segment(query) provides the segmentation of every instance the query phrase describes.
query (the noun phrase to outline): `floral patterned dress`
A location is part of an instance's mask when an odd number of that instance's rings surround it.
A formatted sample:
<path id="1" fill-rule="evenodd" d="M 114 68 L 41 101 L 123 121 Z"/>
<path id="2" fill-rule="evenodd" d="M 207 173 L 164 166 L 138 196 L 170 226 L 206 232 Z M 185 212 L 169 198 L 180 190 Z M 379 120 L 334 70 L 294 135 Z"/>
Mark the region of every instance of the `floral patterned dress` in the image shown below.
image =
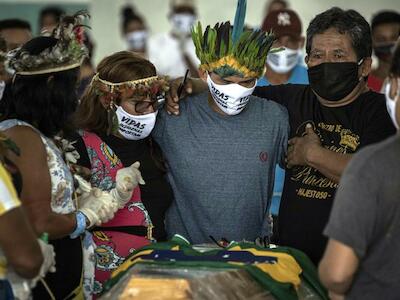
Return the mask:
<path id="1" fill-rule="evenodd" d="M 103 224 L 93 232 L 93 238 L 96 245 L 95 253 L 96 257 L 95 284 L 94 293 L 98 294 L 102 292 L 104 282 L 110 278 L 111 272 L 124 262 L 125 259 L 129 254 L 137 249 L 149 244 L 152 240 L 151 231 L 152 225 L 149 214 L 141 201 L 140 190 L 137 186 L 134 191 L 131 200 L 122 209 L 118 210 L 113 219 L 107 223 Z M 124 167 L 119 159 L 109 146 L 100 139 L 96 134 L 84 131 L 82 135 L 91 164 L 91 182 L 92 186 L 97 187 L 108 192 L 115 187 L 115 180 L 117 171 Z M 113 230 L 117 227 L 120 228 L 129 228 L 138 227 L 150 229 L 147 234 L 137 235 L 122 230 Z"/>

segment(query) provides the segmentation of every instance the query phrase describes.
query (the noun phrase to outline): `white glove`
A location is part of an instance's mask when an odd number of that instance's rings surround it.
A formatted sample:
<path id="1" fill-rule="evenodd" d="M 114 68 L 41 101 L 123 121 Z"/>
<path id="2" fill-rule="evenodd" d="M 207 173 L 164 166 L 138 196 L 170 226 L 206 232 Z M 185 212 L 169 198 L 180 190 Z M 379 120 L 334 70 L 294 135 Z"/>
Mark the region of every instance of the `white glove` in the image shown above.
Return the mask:
<path id="1" fill-rule="evenodd" d="M 78 205 L 79 209 L 87 218 L 89 222 L 89 227 L 100 224 L 105 223 L 113 218 L 115 213 L 118 209 L 118 204 L 109 193 L 103 191 L 97 188 L 92 188 L 90 193 L 85 193 L 81 195 L 78 199 Z"/>
<path id="2" fill-rule="evenodd" d="M 143 179 L 139 170 L 140 162 L 137 161 L 130 166 L 126 168 L 118 169 L 116 176 L 116 187 L 110 191 L 111 196 L 118 202 L 118 207 L 119 209 L 123 208 L 128 201 L 132 198 L 133 190 L 140 184 L 144 185 L 145 183 Z"/>
<path id="3" fill-rule="evenodd" d="M 9 281 L 12 287 L 15 299 L 22 300 L 26 300 L 31 299 L 31 291 L 36 285 L 38 281 L 46 276 L 47 272 L 56 272 L 55 261 L 55 254 L 53 246 L 44 242 L 40 239 L 37 239 L 38 242 L 41 248 L 42 255 L 44 259 L 42 264 L 38 275 L 34 278 L 30 280 L 21 277 L 12 270 L 8 270 L 6 277 Z"/>
<path id="4" fill-rule="evenodd" d="M 85 193 L 90 193 L 90 192 L 92 188 L 90 183 L 84 179 L 80 175 L 76 174 L 73 175 L 75 179 L 78 183 L 78 187 L 76 191 L 77 192 L 80 194 Z"/>
<path id="5" fill-rule="evenodd" d="M 41 251 L 44 259 L 41 267 L 38 276 L 31 280 L 30 285 L 31 288 L 34 288 L 40 279 L 45 277 L 48 272 L 55 273 L 56 271 L 56 265 L 54 247 L 50 244 L 45 243 L 45 242 L 38 238 L 38 242 L 41 248 Z"/>

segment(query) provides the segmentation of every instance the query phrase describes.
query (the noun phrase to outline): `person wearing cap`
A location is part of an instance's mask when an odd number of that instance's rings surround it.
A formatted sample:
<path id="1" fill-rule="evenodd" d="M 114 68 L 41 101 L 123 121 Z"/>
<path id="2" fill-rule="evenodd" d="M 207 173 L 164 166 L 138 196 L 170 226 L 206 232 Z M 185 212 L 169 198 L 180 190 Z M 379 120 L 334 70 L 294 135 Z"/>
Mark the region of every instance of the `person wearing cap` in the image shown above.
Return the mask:
<path id="1" fill-rule="evenodd" d="M 316 265 L 321 259 L 327 240 L 322 234 L 329 217 L 335 193 L 342 173 L 354 154 L 364 146 L 381 141 L 396 132 L 386 110 L 384 95 L 368 90 L 365 83 L 371 68 L 372 41 L 369 24 L 358 12 L 334 7 L 317 15 L 310 23 L 307 30 L 306 45 L 306 59 L 309 81 L 309 85 L 292 84 L 256 87 L 254 94 L 260 97 L 275 101 L 286 107 L 289 113 L 290 135 L 287 158 L 287 169 L 279 213 L 278 238 L 281 245 L 297 248 L 306 253 Z M 179 108 L 177 98 L 174 94 L 168 101 L 168 110 L 176 115 Z M 200 92 L 206 87 L 194 79 L 191 89 L 195 92 Z M 271 118 L 268 114 L 263 118 Z M 172 86 L 171 90 L 177 89 Z"/>
<path id="2" fill-rule="evenodd" d="M 182 113 L 178 118 L 168 115 L 166 111 L 159 111 L 157 122 L 152 134 L 162 150 L 168 164 L 167 175 L 174 193 L 174 200 L 166 215 L 166 226 L 168 235 L 172 236 L 177 233 L 185 237 L 192 243 L 211 243 L 213 238 L 240 241 L 244 239 L 252 241 L 259 237 L 271 237 L 270 217 L 268 212 L 272 194 L 273 172 L 277 163 L 283 163 L 287 143 L 288 125 L 287 111 L 280 105 L 271 101 L 265 101 L 251 95 L 264 68 L 264 62 L 273 42 L 273 36 L 264 34 L 261 30 L 244 30 L 245 1 L 240 1 L 236 15 L 242 16 L 241 21 L 236 18 L 233 28 L 229 22 L 217 24 L 215 27 L 207 26 L 204 33 L 200 23 L 193 28 L 192 36 L 201 64 L 199 68 L 201 79 L 208 86 L 207 91 L 182 101 L 181 108 Z"/>
<path id="3" fill-rule="evenodd" d="M 289 5 L 288 1 L 284 0 L 269 0 L 265 3 L 264 16 L 263 14 L 264 19 L 265 19 L 267 15 L 273 11 L 278 10 L 288 9 L 290 5 Z"/>
<path id="4" fill-rule="evenodd" d="M 377 68 L 372 70 L 368 78 L 368 85 L 373 91 L 381 92 L 384 79 L 388 76 L 389 70 L 393 55 L 395 45 L 400 35 L 400 13 L 393 11 L 379 11 L 373 18 L 371 22 L 371 26 L 373 49 L 375 55 L 378 61 Z"/>
<path id="5" fill-rule="evenodd" d="M 194 0 L 171 0 L 170 5 L 170 12 L 168 17 L 172 27 L 170 32 L 157 35 L 148 39 L 148 59 L 155 65 L 159 75 L 165 75 L 174 78 L 185 75 L 186 70 L 189 69 L 191 77 L 198 77 L 197 68 L 199 61 L 196 55 L 194 46 L 190 32 L 192 25 L 195 23 L 197 16 Z"/>
<path id="6" fill-rule="evenodd" d="M 302 35 L 302 24 L 300 19 L 296 12 L 292 10 L 286 9 L 271 12 L 265 19 L 261 29 L 266 32 L 272 32 L 276 39 L 273 45 L 274 48 L 283 48 L 283 50 L 278 52 L 268 54 L 266 62 L 266 71 L 264 75 L 258 82 L 258 86 L 274 85 L 287 83 L 300 84 L 308 84 L 308 77 L 306 68 L 301 60 L 302 56 L 302 49 L 304 45 L 304 38 Z"/>
<path id="7" fill-rule="evenodd" d="M 302 23 L 297 13 L 289 9 L 274 10 L 268 14 L 263 22 L 261 29 L 266 32 L 273 32 L 276 39 L 273 45 L 274 48 L 284 48 L 284 50 L 274 53 L 269 53 L 266 62 L 266 71 L 263 77 L 258 80 L 257 86 L 264 86 L 291 83 L 294 84 L 308 84 L 308 79 L 307 70 L 301 61 L 302 57 L 302 49 L 304 45 L 304 38 L 302 35 Z M 277 217 L 283 188 L 285 173 L 283 169 L 277 166 L 275 176 L 274 190 L 271 207 L 271 213 L 275 218 Z"/>

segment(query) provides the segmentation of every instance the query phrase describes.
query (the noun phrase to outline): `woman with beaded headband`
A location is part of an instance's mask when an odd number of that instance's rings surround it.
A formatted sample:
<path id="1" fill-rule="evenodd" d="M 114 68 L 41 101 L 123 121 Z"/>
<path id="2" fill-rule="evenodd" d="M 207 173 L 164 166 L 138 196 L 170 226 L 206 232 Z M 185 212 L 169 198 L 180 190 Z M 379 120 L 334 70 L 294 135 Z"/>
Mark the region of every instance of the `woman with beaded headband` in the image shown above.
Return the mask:
<path id="1" fill-rule="evenodd" d="M 52 36 L 35 38 L 9 54 L 6 62 L 15 72 L 7 97 L 3 100 L 1 128 L 16 143 L 20 150 L 19 156 L 10 153 L 8 157 L 18 168 L 22 176 L 22 185 L 21 198 L 23 205 L 38 236 L 47 233 L 49 237 L 49 243 L 53 245 L 56 253 L 56 272 L 47 274 L 32 291 L 33 299 L 76 299 L 91 298 L 90 289 L 93 285 L 94 271 L 94 261 L 90 267 L 90 254 L 93 258 L 94 247 L 90 248 L 91 236 L 85 229 L 110 219 L 117 208 L 117 204 L 109 194 L 90 187 L 81 180 L 80 189 L 82 193 L 79 198 L 75 197 L 74 181 L 69 168 L 55 142 L 57 136 L 69 122 L 70 116 L 76 107 L 77 99 L 75 90 L 81 61 L 87 52 L 77 37 L 75 30 L 79 25 L 79 17 L 65 17 Z M 67 150 L 73 149 L 66 141 L 59 138 Z M 67 157 L 74 161 L 73 151 Z M 88 290 L 82 290 L 82 283 L 88 286 Z"/>
<path id="2" fill-rule="evenodd" d="M 91 169 L 91 184 L 104 190 L 118 189 L 118 176 L 117 171 L 124 167 L 140 165 L 143 176 L 146 183 L 135 189 L 131 198 L 120 201 L 120 208 L 113 220 L 94 229 L 93 237 L 96 244 L 97 261 L 95 279 L 95 291 L 101 292 L 105 281 L 110 277 L 110 272 L 117 268 L 132 251 L 155 240 L 160 241 L 165 240 L 164 217 L 173 196 L 169 185 L 164 178 L 165 172 L 162 156 L 158 147 L 151 139 L 150 134 L 155 124 L 158 107 L 163 100 L 162 96 L 168 88 L 166 80 L 157 76 L 155 67 L 147 60 L 131 52 L 122 51 L 105 58 L 98 65 L 96 74 L 81 100 L 75 119 L 78 128 L 83 128 L 81 139 L 76 140 L 76 148 L 81 156 L 78 164 Z"/>

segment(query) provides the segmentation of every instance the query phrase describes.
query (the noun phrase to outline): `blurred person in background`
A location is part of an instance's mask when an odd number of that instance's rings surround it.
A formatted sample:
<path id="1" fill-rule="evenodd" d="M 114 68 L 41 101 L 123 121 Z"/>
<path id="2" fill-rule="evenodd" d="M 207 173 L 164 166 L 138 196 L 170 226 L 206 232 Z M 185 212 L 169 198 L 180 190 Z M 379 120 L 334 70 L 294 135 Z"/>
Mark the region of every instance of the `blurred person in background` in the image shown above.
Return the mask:
<path id="1" fill-rule="evenodd" d="M 380 93 L 384 79 L 388 76 L 394 50 L 395 44 L 400 34 L 400 14 L 395 11 L 381 11 L 374 16 L 371 22 L 371 28 L 374 53 L 378 60 L 377 68 L 372 70 L 368 78 L 368 86 L 373 90 Z"/>
<path id="2" fill-rule="evenodd" d="M 321 281 L 331 293 L 332 299 L 343 299 L 342 294 L 347 299 L 359 299 L 370 300 L 381 299 L 392 300 L 399 299 L 400 290 L 400 217 L 400 135 L 398 130 L 396 135 L 380 143 L 367 147 L 356 154 L 342 176 L 328 224 L 325 229 L 324 234 L 330 238 L 323 258 L 319 266 L 319 272 Z M 387 109 L 394 125 L 399 131 L 400 117 L 400 46 L 399 42 L 389 71 L 391 76 L 385 81 L 383 90 L 385 95 Z"/>
<path id="3" fill-rule="evenodd" d="M 289 8 L 289 4 L 288 1 L 284 0 L 270 0 L 266 2 L 264 12 L 264 19 L 265 19 L 267 15 L 273 11 L 278 10 L 288 9 Z"/>
<path id="4" fill-rule="evenodd" d="M 197 69 L 200 62 L 196 56 L 195 49 L 191 36 L 191 28 L 195 23 L 197 16 L 194 0 L 170 0 L 170 12 L 168 17 L 172 27 L 170 32 L 161 34 L 150 38 L 148 44 L 148 58 L 156 67 L 158 74 L 163 75 L 167 75 L 174 78 L 184 75 L 188 68 L 192 77 L 198 77 Z"/>
<path id="5" fill-rule="evenodd" d="M 308 84 L 308 77 L 306 68 L 301 60 L 302 56 L 302 51 L 304 44 L 304 36 L 302 36 L 302 24 L 298 15 L 292 10 L 277 10 L 270 13 L 265 19 L 261 29 L 266 32 L 272 31 L 276 39 L 273 45 L 274 48 L 279 48 L 283 46 L 284 50 L 274 53 L 269 53 L 266 62 L 266 71 L 263 77 L 259 79 L 258 86 L 274 85 L 287 83 L 298 84 Z"/>
<path id="6" fill-rule="evenodd" d="M 50 6 L 46 7 L 40 11 L 39 20 L 39 27 L 40 31 L 39 33 L 46 31 L 50 33 L 56 28 L 61 18 L 65 13 L 66 12 L 62 9 L 58 7 L 54 6 Z"/>
<path id="7" fill-rule="evenodd" d="M 83 61 L 81 67 L 80 66 L 79 80 L 77 89 L 77 93 L 78 99 L 80 99 L 84 92 L 86 88 L 89 84 L 92 78 L 95 73 L 95 68 L 93 64 L 93 55 L 95 47 L 95 45 L 90 34 L 87 31 L 83 31 L 82 36 L 84 45 L 88 51 L 88 54 Z"/>
<path id="8" fill-rule="evenodd" d="M 28 41 L 32 38 L 31 26 L 28 22 L 20 19 L 6 19 L 0 21 L 0 36 L 5 40 L 6 44 L 6 51 L 9 51 L 19 47 Z"/>
<path id="9" fill-rule="evenodd" d="M 147 56 L 146 50 L 148 37 L 148 30 L 147 26 L 143 17 L 136 13 L 134 9 L 130 6 L 125 6 L 122 10 L 122 25 L 121 27 L 123 36 L 128 50 L 137 53 L 143 57 Z"/>
<path id="10" fill-rule="evenodd" d="M 266 62 L 266 71 L 263 77 L 258 80 L 257 86 L 264 86 L 291 83 L 294 84 L 308 84 L 308 77 L 307 70 L 301 61 L 302 57 L 302 50 L 305 38 L 302 35 L 302 23 L 297 13 L 289 9 L 282 9 L 280 10 L 275 10 L 269 13 L 264 20 L 261 29 L 266 32 L 272 31 L 276 39 L 273 45 L 274 48 L 284 47 L 284 50 L 274 53 L 269 53 Z M 279 206 L 283 188 L 285 173 L 283 169 L 277 166 L 275 176 L 274 191 L 271 206 L 271 213 L 275 220 L 278 215 Z"/>

